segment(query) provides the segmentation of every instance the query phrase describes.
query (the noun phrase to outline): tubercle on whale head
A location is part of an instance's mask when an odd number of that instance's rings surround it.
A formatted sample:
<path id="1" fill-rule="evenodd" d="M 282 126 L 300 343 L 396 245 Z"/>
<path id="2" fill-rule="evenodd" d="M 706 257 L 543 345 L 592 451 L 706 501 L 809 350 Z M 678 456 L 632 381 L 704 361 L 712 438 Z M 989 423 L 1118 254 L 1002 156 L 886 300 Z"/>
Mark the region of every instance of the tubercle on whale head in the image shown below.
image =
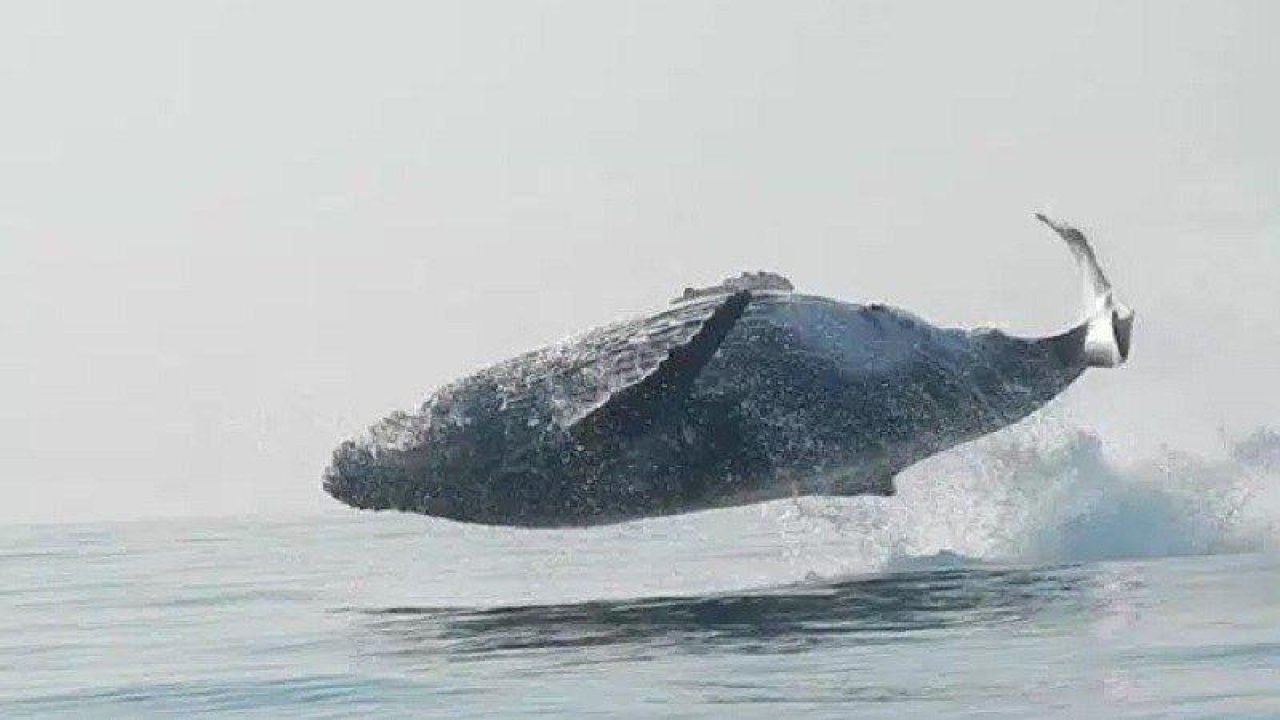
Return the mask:
<path id="1" fill-rule="evenodd" d="M 1080 350 L 1084 363 L 1090 367 L 1118 367 L 1127 361 L 1130 349 L 1134 314 L 1132 308 L 1115 298 L 1114 291 L 1085 235 L 1075 227 L 1049 218 L 1040 212 L 1034 216 L 1053 230 L 1065 241 L 1081 270 L 1083 279 L 1082 292 L 1084 321 L 1080 327 L 1084 328 Z"/>

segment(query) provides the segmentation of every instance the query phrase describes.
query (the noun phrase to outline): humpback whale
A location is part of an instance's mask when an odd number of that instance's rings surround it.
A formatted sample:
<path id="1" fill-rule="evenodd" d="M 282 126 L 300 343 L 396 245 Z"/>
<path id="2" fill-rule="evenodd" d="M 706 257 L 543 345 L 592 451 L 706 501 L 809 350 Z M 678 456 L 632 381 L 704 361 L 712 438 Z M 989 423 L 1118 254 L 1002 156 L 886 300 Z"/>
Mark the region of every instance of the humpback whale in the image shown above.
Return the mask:
<path id="1" fill-rule="evenodd" d="M 688 289 L 659 312 L 613 323 L 489 367 L 439 389 L 412 412 L 396 412 L 336 449 L 322 480 L 328 494 L 356 508 L 401 510 L 474 523 L 523 526 L 584 526 L 754 503 L 797 495 L 892 495 L 894 474 L 924 458 L 1019 421 L 1057 396 L 1089 367 L 1117 367 L 1127 360 L 1134 312 L 1114 297 L 1114 292 L 1083 232 L 1037 214 L 1067 245 L 1083 273 L 1084 307 L 1082 321 L 1059 335 L 1018 338 L 994 329 L 941 329 L 904 310 L 880 304 L 856 304 L 796 292 L 788 280 L 773 273 L 745 273 L 708 288 Z"/>

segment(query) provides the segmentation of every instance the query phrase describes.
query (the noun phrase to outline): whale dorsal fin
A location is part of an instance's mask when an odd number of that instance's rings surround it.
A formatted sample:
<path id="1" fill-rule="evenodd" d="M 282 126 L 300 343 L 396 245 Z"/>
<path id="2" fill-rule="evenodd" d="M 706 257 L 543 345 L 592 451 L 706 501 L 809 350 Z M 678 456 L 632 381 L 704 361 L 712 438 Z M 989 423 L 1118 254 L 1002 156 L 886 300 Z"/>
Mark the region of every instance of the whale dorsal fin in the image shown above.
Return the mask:
<path id="1" fill-rule="evenodd" d="M 742 272 L 738 276 L 727 278 L 717 285 L 699 288 L 687 287 L 680 296 L 671 300 L 672 304 L 684 302 L 695 299 L 715 295 L 728 295 L 739 291 L 754 292 L 790 292 L 794 290 L 793 284 L 785 277 L 777 273 L 766 271 Z"/>

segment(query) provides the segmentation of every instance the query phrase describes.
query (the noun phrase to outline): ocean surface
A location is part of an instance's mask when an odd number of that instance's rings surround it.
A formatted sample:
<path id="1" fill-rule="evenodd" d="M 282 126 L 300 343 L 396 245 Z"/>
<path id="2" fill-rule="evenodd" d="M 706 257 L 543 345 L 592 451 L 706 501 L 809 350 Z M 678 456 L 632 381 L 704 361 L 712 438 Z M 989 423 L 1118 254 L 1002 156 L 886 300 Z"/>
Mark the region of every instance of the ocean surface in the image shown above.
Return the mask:
<path id="1" fill-rule="evenodd" d="M 1187 458 L 1174 455 L 1117 467 L 1087 434 L 1047 443 L 991 443 L 912 468 L 895 498 L 805 499 L 592 529 L 524 530 L 470 526 L 414 516 L 345 512 L 285 520 L 170 520 L 0 527 L 0 718 L 207 716 L 281 718 L 392 717 L 1145 717 L 1280 718 L 1280 507 L 1276 475 L 1266 457 Z"/>

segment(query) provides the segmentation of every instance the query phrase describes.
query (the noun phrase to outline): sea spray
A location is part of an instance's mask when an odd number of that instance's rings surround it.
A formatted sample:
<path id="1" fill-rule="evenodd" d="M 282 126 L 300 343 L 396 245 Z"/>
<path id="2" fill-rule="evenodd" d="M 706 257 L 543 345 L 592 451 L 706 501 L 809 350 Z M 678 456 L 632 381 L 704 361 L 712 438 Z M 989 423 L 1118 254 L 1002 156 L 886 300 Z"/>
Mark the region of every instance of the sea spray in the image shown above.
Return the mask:
<path id="1" fill-rule="evenodd" d="M 888 498 L 802 498 L 773 508 L 791 559 L 821 576 L 913 569 L 966 562 L 1008 564 L 1060 564 L 1110 559 L 1274 550 L 1280 533 L 1280 436 L 1264 430 L 1231 445 L 1222 457 L 1202 457 L 1165 448 L 1153 456 L 1125 461 L 1114 457 L 1094 433 L 1042 422 L 980 440 L 917 465 L 898 477 L 898 495 Z"/>

